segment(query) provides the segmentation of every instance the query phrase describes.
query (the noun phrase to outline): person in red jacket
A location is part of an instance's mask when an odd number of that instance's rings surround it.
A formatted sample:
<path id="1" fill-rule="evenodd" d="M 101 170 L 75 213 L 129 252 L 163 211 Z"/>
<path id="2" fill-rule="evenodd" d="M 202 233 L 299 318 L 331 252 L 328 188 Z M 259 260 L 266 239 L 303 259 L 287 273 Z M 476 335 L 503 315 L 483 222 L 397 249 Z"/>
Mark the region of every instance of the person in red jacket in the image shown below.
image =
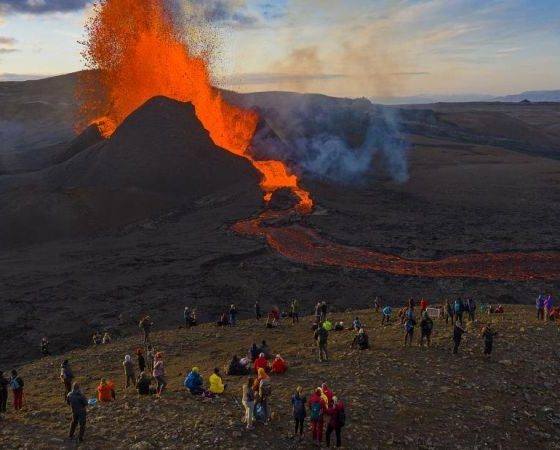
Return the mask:
<path id="1" fill-rule="evenodd" d="M 255 372 L 259 373 L 258 372 L 259 368 L 263 368 L 266 371 L 268 368 L 268 362 L 266 358 L 264 353 L 260 353 L 259 357 L 254 361 L 254 366 Z"/>
<path id="2" fill-rule="evenodd" d="M 420 301 L 420 304 L 421 312 L 424 312 L 428 307 L 428 301 L 424 298 L 423 297 Z"/>
<path id="3" fill-rule="evenodd" d="M 330 438 L 333 431 L 335 431 L 336 437 L 336 447 L 341 447 L 341 432 L 342 428 L 345 424 L 345 410 L 343 402 L 339 400 L 334 395 L 333 400 L 333 404 L 327 410 L 327 414 L 329 417 L 329 421 L 327 426 L 326 435 L 326 444 L 327 448 L 330 447 Z"/>
<path id="4" fill-rule="evenodd" d="M 321 396 L 322 395 L 321 388 L 317 388 L 312 396 L 308 399 L 308 405 L 310 409 L 310 417 L 312 428 L 312 437 L 315 444 L 321 445 L 323 432 L 324 419 L 324 415 L 327 410 L 327 406 L 323 400 Z"/>
<path id="5" fill-rule="evenodd" d="M 282 374 L 286 372 L 287 368 L 287 366 L 285 360 L 281 358 L 282 357 L 278 354 L 271 364 L 271 371 L 276 374 Z"/>

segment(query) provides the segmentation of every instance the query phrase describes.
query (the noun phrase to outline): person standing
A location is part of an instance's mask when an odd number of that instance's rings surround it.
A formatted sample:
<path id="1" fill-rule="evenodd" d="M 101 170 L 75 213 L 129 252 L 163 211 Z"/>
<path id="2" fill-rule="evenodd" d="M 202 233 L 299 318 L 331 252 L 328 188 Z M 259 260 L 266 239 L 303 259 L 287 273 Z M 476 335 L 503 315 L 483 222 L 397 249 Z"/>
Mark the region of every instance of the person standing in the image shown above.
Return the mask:
<path id="1" fill-rule="evenodd" d="M 41 340 L 41 352 L 43 356 L 50 356 L 51 354 L 51 352 L 49 350 L 49 346 L 50 344 L 47 338 L 45 337 L 44 336 Z"/>
<path id="2" fill-rule="evenodd" d="M 147 315 L 140 321 L 139 326 L 143 331 L 144 335 L 144 345 L 146 345 L 150 343 L 150 341 L 149 337 L 153 323 L 149 315 Z"/>
<path id="3" fill-rule="evenodd" d="M 454 323 L 454 307 L 452 303 L 451 303 L 449 299 L 446 299 L 444 305 L 444 311 L 446 315 L 445 314 L 446 325 L 450 323 L 452 327 Z"/>
<path id="4" fill-rule="evenodd" d="M 469 319 L 471 322 L 475 322 L 476 304 L 476 302 L 471 298 L 469 298 L 467 303 L 468 309 Z"/>
<path id="5" fill-rule="evenodd" d="M 236 320 L 238 311 L 237 310 L 234 304 L 231 304 L 230 307 L 229 312 L 229 316 L 230 326 L 236 326 Z"/>
<path id="6" fill-rule="evenodd" d="M 409 309 L 405 314 L 404 326 L 405 332 L 404 346 L 406 347 L 408 343 L 409 348 L 412 344 L 412 343 L 416 322 L 414 318 L 414 314 L 412 309 Z"/>
<path id="7" fill-rule="evenodd" d="M 2 371 L 0 371 L 0 416 L 4 415 L 6 412 L 8 393 L 9 379 L 5 378 Z"/>
<path id="8" fill-rule="evenodd" d="M 143 355 L 143 352 L 141 348 L 138 348 L 136 351 L 137 356 L 137 360 L 140 372 L 144 372 L 146 367 L 146 364 L 145 359 Z"/>
<path id="9" fill-rule="evenodd" d="M 423 312 L 427 310 L 428 306 L 428 301 L 423 297 L 422 297 L 419 303 L 420 305 L 420 312 L 422 316 Z"/>
<path id="10" fill-rule="evenodd" d="M 245 413 L 244 420 L 246 424 L 246 430 L 253 430 L 253 415 L 255 404 L 255 393 L 253 389 L 254 379 L 250 376 L 243 385 L 242 390 L 242 403 L 245 409 Z"/>
<path id="11" fill-rule="evenodd" d="M 74 382 L 71 392 L 67 395 L 66 400 L 67 404 L 70 405 L 72 412 L 72 420 L 69 435 L 69 439 L 73 439 L 76 427 L 79 423 L 79 442 L 83 442 L 86 425 L 86 408 L 88 403 L 86 397 L 81 392 L 78 384 Z"/>
<path id="12" fill-rule="evenodd" d="M 327 313 L 328 307 L 326 301 L 322 301 L 321 306 L 321 311 L 320 309 L 321 316 L 320 321 L 322 322 L 326 321 L 327 317 Z"/>
<path id="13" fill-rule="evenodd" d="M 17 411 L 21 410 L 23 406 L 23 400 L 24 382 L 21 376 L 19 376 L 16 370 L 11 370 L 11 377 L 9 381 L 9 386 L 13 393 L 13 401 L 14 409 Z"/>
<path id="14" fill-rule="evenodd" d="M 457 319 L 454 326 L 453 336 L 454 346 L 453 350 L 453 354 L 457 354 L 462 339 L 462 335 L 467 332 L 466 331 L 463 327 L 461 322 L 460 319 Z"/>
<path id="15" fill-rule="evenodd" d="M 317 344 L 319 356 L 319 362 L 328 361 L 328 352 L 327 348 L 328 344 L 328 331 L 324 328 L 322 323 L 320 323 L 316 331 L 315 329 L 314 337 Z"/>
<path id="16" fill-rule="evenodd" d="M 382 308 L 382 320 L 381 324 L 384 325 L 385 323 L 389 324 L 390 320 L 390 317 L 392 313 L 392 308 L 388 305 Z"/>
<path id="17" fill-rule="evenodd" d="M 292 324 L 295 324 L 297 321 L 299 324 L 299 304 L 297 300 L 298 299 L 294 299 L 291 304 L 291 308 Z"/>
<path id="18" fill-rule="evenodd" d="M 431 345 L 431 335 L 433 328 L 433 322 L 429 315 L 427 311 L 424 311 L 422 315 L 422 319 L 420 323 L 421 338 L 419 344 L 423 348 L 424 339 L 426 339 L 427 345 L 429 348 Z"/>
<path id="19" fill-rule="evenodd" d="M 491 356 L 493 344 L 493 340 L 494 338 L 498 333 L 496 332 L 492 329 L 490 323 L 483 328 L 482 333 L 482 337 L 484 340 L 484 352 L 483 352 L 488 358 Z"/>
<path id="20" fill-rule="evenodd" d="M 153 376 L 157 383 L 156 393 L 159 397 L 162 394 L 167 384 L 165 376 L 165 369 L 163 360 L 163 356 L 161 352 L 157 352 L 155 356 L 155 361 L 153 369 Z"/>
<path id="21" fill-rule="evenodd" d="M 69 362 L 66 358 L 61 364 L 60 375 L 60 379 L 64 386 L 65 391 L 64 394 L 64 399 L 66 400 L 68 395 L 72 390 L 74 375 Z"/>
<path id="22" fill-rule="evenodd" d="M 255 316 L 256 320 L 260 320 L 262 318 L 262 314 L 260 304 L 258 300 L 256 300 L 254 306 Z"/>
<path id="23" fill-rule="evenodd" d="M 134 366 L 130 355 L 125 355 L 125 360 L 124 358 L 123 364 L 125 383 L 125 389 L 132 385 L 133 389 L 135 385 L 135 377 Z"/>
<path id="24" fill-rule="evenodd" d="M 148 367 L 150 371 L 153 371 L 154 366 L 155 356 L 156 353 L 151 344 L 150 343 L 147 347 L 147 357 Z"/>
<path id="25" fill-rule="evenodd" d="M 292 396 L 291 400 L 293 415 L 295 426 L 294 437 L 297 437 L 299 431 L 299 436 L 300 442 L 303 438 L 303 429 L 304 421 L 307 415 L 306 410 L 306 397 L 302 394 L 303 390 L 301 386 L 296 387 L 296 393 Z"/>
<path id="26" fill-rule="evenodd" d="M 191 322 L 191 312 L 189 307 L 185 305 L 184 310 L 184 317 L 185 327 L 186 329 L 190 328 Z"/>
<path id="27" fill-rule="evenodd" d="M 310 409 L 310 417 L 312 428 L 312 433 L 313 443 L 320 446 L 322 441 L 324 420 L 324 414 L 327 408 L 322 398 L 322 393 L 321 388 L 317 388 L 312 396 L 309 398 L 308 405 Z"/>
<path id="28" fill-rule="evenodd" d="M 463 322 L 463 304 L 460 298 L 457 298 L 455 301 L 453 306 L 454 310 L 454 315 L 455 319 L 459 321 L 462 326 Z"/>
<path id="29" fill-rule="evenodd" d="M 544 304 L 545 320 L 549 321 L 550 320 L 550 316 L 553 308 L 553 298 L 551 294 L 549 294 L 545 297 Z"/>
<path id="30" fill-rule="evenodd" d="M 544 320 L 544 310 L 545 296 L 541 294 L 537 298 L 536 302 L 537 316 L 537 320 Z"/>
<path id="31" fill-rule="evenodd" d="M 327 426 L 326 433 L 326 444 L 327 448 L 330 447 L 330 438 L 333 431 L 335 431 L 336 439 L 336 447 L 341 447 L 341 432 L 342 428 L 345 424 L 345 408 L 343 402 L 335 396 L 332 398 L 333 405 L 327 409 L 327 414 L 329 417 L 329 422 Z"/>

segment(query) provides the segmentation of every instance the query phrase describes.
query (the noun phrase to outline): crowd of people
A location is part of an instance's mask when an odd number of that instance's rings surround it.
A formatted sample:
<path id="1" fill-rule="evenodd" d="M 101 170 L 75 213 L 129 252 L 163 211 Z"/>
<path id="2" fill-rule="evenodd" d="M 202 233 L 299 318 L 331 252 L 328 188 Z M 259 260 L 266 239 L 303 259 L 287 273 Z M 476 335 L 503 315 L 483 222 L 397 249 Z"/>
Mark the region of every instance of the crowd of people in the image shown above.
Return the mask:
<path id="1" fill-rule="evenodd" d="M 392 318 L 393 309 L 376 297 L 373 311 L 382 313 L 381 323 L 383 327 L 396 324 L 403 327 L 404 346 L 412 346 L 418 318 L 420 331 L 417 345 L 430 347 L 435 317 L 452 326 L 453 354 L 458 354 L 463 335 L 467 332 L 466 319 L 472 324 L 477 324 L 477 314 L 503 314 L 503 305 L 478 304 L 471 298 L 454 300 L 430 307 L 427 300 L 423 298 L 417 303 L 412 297 L 406 306 L 398 311 L 396 323 Z M 290 363 L 279 354 L 274 355 L 265 339 L 260 344 L 252 343 L 245 356 L 233 355 L 227 369 L 227 376 L 247 376 L 240 386 L 241 402 L 244 409 L 243 421 L 246 429 L 251 430 L 257 424 L 269 425 L 271 418 L 271 402 L 275 377 L 280 377 L 288 371 Z M 341 446 L 343 428 L 346 422 L 345 404 L 326 384 L 322 384 L 307 395 L 299 385 L 291 397 L 292 413 L 294 424 L 294 438 L 303 439 L 304 421 L 309 417 L 312 439 L 315 444 L 321 445 L 324 436 L 328 447 L 334 431 L 337 446 Z M 163 353 L 155 350 L 151 342 L 151 331 L 154 323 L 147 314 L 139 322 L 143 346 L 136 349 L 136 363 L 128 353 L 123 358 L 123 390 L 135 389 L 139 396 L 163 396 L 168 383 Z M 80 442 L 84 437 L 88 405 L 115 401 L 117 397 L 115 381 L 101 378 L 94 398 L 88 400 L 81 392 L 69 360 L 65 358 L 60 365 L 60 380 L 64 387 L 63 395 L 72 412 L 69 437 L 73 438 L 78 425 Z M 343 322 L 332 322 L 329 316 L 327 303 L 322 301 L 315 304 L 312 331 L 319 362 L 329 362 L 328 340 L 330 333 L 345 330 Z M 207 387 L 199 368 L 195 366 L 185 375 L 183 386 L 191 395 L 209 398 L 223 395 L 233 390 L 223 380 L 220 368 L 216 366 L 209 375 Z M 6 413 L 8 390 L 12 390 L 14 410 L 19 411 L 23 406 L 24 381 L 15 369 L 8 378 L 0 371 L 0 418 Z M 549 293 L 536 299 L 537 319 L 551 321 L 558 320 L 560 308 L 554 306 L 554 299 Z M 293 325 L 299 322 L 300 307 L 297 300 L 293 300 L 284 314 L 274 307 L 269 312 L 265 327 L 279 326 L 281 318 L 290 317 Z M 348 330 L 354 332 L 350 347 L 359 350 L 369 350 L 370 344 L 365 324 L 356 316 Z M 483 341 L 483 354 L 488 358 L 492 353 L 494 339 L 498 334 L 488 322 L 481 330 L 480 335 Z M 237 326 L 238 309 L 231 303 L 228 313 L 222 314 L 217 326 Z M 184 322 L 187 329 L 197 324 L 196 309 L 184 308 Z M 103 335 L 98 330 L 93 336 L 94 345 L 109 344 L 112 340 L 107 330 Z M 47 356 L 51 355 L 48 338 L 41 339 L 41 354 Z M 263 316 L 259 302 L 254 303 L 255 320 L 260 321 Z"/>

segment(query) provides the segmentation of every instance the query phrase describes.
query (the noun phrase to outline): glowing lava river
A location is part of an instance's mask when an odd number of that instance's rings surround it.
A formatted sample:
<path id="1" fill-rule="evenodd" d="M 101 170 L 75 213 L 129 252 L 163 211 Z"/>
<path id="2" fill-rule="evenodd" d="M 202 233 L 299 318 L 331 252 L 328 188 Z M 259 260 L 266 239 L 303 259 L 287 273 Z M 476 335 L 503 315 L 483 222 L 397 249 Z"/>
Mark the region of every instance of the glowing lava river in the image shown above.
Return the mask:
<path id="1" fill-rule="evenodd" d="M 258 114 L 226 103 L 220 92 L 212 86 L 207 51 L 192 52 L 193 37 L 177 26 L 161 0 L 102 0 L 95 5 L 86 28 L 87 37 L 83 54 L 88 68 L 93 69 L 78 86 L 78 96 L 82 101 L 81 120 L 76 129 L 84 128 L 88 123 L 96 123 L 105 137 L 109 137 L 128 115 L 154 96 L 165 96 L 180 101 L 193 103 L 197 116 L 217 146 L 249 161 L 261 175 L 261 187 L 267 202 L 274 191 L 280 188 L 289 188 L 299 197 L 299 203 L 295 208 L 300 215 L 310 214 L 313 207 L 311 196 L 299 186 L 298 179 L 282 161 L 255 161 L 249 150 L 257 126 Z M 325 265 L 354 268 L 410 276 L 435 277 L 461 277 L 518 281 L 538 279 L 543 280 L 560 280 L 560 252 L 468 254 L 431 261 L 415 261 L 370 250 L 337 244 L 322 237 L 314 230 L 298 224 L 271 225 L 267 223 L 271 218 L 280 219 L 291 212 L 277 213 L 266 211 L 257 218 L 237 223 L 232 229 L 245 236 L 264 237 L 270 247 L 291 260 L 313 265 Z M 206 47 L 194 41 L 194 47 Z"/>

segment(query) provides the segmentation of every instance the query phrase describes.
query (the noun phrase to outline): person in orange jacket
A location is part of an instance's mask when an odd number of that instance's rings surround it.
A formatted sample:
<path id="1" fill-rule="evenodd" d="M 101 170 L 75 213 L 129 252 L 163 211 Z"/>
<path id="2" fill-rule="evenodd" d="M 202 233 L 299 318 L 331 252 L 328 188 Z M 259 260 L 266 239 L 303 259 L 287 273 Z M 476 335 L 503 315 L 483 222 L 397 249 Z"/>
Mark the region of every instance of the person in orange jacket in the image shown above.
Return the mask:
<path id="1" fill-rule="evenodd" d="M 114 383 L 111 381 L 107 381 L 105 378 L 101 378 L 99 386 L 97 388 L 97 400 L 101 402 L 110 402 L 116 398 L 114 387 Z"/>
<path id="2" fill-rule="evenodd" d="M 271 367 L 272 372 L 276 374 L 281 374 L 285 373 L 287 369 L 287 365 L 284 359 L 282 359 L 279 353 L 273 361 Z"/>
<path id="3" fill-rule="evenodd" d="M 254 362 L 254 366 L 255 372 L 259 373 L 258 372 L 260 368 L 267 370 L 268 368 L 268 362 L 266 358 L 264 353 L 260 352 L 259 356 Z"/>

